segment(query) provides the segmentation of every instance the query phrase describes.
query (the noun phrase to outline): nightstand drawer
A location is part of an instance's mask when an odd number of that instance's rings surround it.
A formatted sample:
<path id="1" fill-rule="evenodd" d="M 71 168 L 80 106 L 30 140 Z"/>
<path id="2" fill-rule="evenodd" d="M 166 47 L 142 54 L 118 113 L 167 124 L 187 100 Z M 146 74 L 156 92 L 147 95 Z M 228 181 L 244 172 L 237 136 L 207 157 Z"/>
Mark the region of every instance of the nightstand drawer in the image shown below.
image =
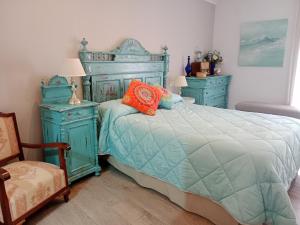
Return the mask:
<path id="1" fill-rule="evenodd" d="M 90 117 L 92 117 L 94 114 L 94 108 L 90 107 L 86 108 L 83 108 L 79 109 L 71 110 L 64 112 L 63 111 L 63 115 L 64 121 L 71 121 L 85 118 Z"/>

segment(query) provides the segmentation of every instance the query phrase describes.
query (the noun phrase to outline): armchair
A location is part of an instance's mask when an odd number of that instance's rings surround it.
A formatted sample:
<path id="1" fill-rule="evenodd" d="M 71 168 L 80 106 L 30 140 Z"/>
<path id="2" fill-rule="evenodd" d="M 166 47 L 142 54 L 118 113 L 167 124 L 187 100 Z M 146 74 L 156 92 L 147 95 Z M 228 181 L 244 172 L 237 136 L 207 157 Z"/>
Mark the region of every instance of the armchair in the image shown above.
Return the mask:
<path id="1" fill-rule="evenodd" d="M 0 199 L 1 203 L 0 220 L 0 224 L 13 225 L 23 223 L 27 217 L 42 207 L 50 201 L 59 196 L 63 196 L 65 201 L 68 203 L 70 191 L 68 184 L 66 164 L 64 155 L 66 151 L 70 150 L 70 145 L 63 143 L 35 144 L 21 143 L 17 125 L 15 113 L 0 113 Z M 29 161 L 25 161 L 24 157 L 23 148 L 34 149 L 41 149 L 50 148 L 57 149 L 60 162 L 60 168 L 54 165 L 42 162 Z M 12 159 L 19 158 L 18 162 L 9 163 Z"/>

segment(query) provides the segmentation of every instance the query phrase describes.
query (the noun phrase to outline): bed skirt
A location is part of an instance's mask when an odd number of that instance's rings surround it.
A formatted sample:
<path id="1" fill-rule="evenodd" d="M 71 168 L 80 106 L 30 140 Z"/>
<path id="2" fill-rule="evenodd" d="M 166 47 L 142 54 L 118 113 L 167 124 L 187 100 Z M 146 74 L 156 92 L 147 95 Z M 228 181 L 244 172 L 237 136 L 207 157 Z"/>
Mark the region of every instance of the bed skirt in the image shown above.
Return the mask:
<path id="1" fill-rule="evenodd" d="M 109 163 L 118 170 L 132 178 L 140 185 L 144 187 L 152 189 L 162 194 L 167 197 L 173 202 L 181 207 L 186 210 L 197 214 L 209 220 L 216 225 L 240 225 L 224 208 L 217 203 L 205 197 L 182 191 L 172 185 L 150 176 L 143 173 L 139 172 L 134 169 L 119 162 L 111 156 L 107 159 Z"/>

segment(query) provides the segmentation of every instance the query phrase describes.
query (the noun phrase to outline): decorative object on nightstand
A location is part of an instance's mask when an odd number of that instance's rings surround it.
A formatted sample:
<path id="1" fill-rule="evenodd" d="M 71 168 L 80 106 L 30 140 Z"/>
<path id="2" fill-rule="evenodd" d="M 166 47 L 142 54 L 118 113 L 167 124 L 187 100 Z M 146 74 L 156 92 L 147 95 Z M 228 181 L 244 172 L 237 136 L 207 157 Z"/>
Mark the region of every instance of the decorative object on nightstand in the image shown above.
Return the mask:
<path id="1" fill-rule="evenodd" d="M 200 72 L 201 70 L 201 62 L 192 62 L 191 65 L 192 70 L 191 75 L 192 76 L 196 76 L 197 72 Z"/>
<path id="2" fill-rule="evenodd" d="M 222 72 L 220 67 L 216 67 L 218 68 L 215 68 L 215 74 L 217 75 L 221 75 L 221 71 Z"/>
<path id="3" fill-rule="evenodd" d="M 181 95 L 181 88 L 183 87 L 187 87 L 188 84 L 187 83 L 186 77 L 184 76 L 179 76 L 175 79 L 174 86 L 179 88 L 179 95 Z"/>
<path id="4" fill-rule="evenodd" d="M 221 75 L 217 76 L 209 76 L 204 78 L 200 78 L 190 77 L 186 78 L 189 87 L 184 87 L 182 90 L 182 96 L 191 97 L 195 98 L 195 103 L 201 105 L 211 106 L 221 108 L 227 108 L 228 89 L 231 79 L 231 75 Z"/>
<path id="5" fill-rule="evenodd" d="M 201 62 L 201 71 L 200 72 L 206 73 L 207 76 L 209 73 L 210 66 L 209 62 Z"/>
<path id="6" fill-rule="evenodd" d="M 208 51 L 208 52 L 205 56 L 204 58 L 208 63 L 209 61 L 210 67 L 209 69 L 210 75 L 215 75 L 215 69 L 216 65 L 222 63 L 223 61 L 223 59 L 220 52 L 215 50 L 213 51 Z"/>
<path id="7" fill-rule="evenodd" d="M 198 50 L 195 52 L 196 56 L 196 60 L 195 58 L 196 62 L 201 62 L 202 60 L 202 51 Z"/>
<path id="8" fill-rule="evenodd" d="M 190 56 L 188 56 L 188 60 L 187 64 L 185 68 L 185 71 L 187 75 L 185 76 L 190 76 L 191 75 L 192 69 L 190 61 Z"/>
<path id="9" fill-rule="evenodd" d="M 80 104 L 82 102 L 77 98 L 76 93 L 76 85 L 74 80 L 73 77 L 79 77 L 86 76 L 85 72 L 79 59 L 80 58 L 66 58 L 59 73 L 59 75 L 67 77 L 71 77 L 72 92 L 73 92 L 72 96 L 69 100 L 69 104 L 74 105 Z"/>
<path id="10" fill-rule="evenodd" d="M 183 97 L 184 102 L 187 102 L 193 104 L 195 103 L 195 98 L 191 97 Z"/>
<path id="11" fill-rule="evenodd" d="M 98 103 L 87 101 L 83 101 L 78 105 L 70 105 L 68 102 L 72 94 L 72 86 L 68 84 L 68 82 L 65 77 L 56 76 L 51 78 L 47 86 L 44 82 L 41 87 L 42 95 L 42 103 L 40 107 L 42 126 L 44 143 L 55 142 L 64 142 L 70 144 L 72 150 L 66 155 L 67 169 L 70 183 L 90 173 L 100 174 L 100 167 L 98 163 L 97 123 L 98 111 L 97 109 Z M 54 150 L 50 148 L 45 150 L 45 161 L 51 163 L 58 165 L 58 156 Z"/>
<path id="12" fill-rule="evenodd" d="M 207 62 L 194 62 L 191 64 L 192 70 L 191 75 L 194 76 L 201 77 L 205 77 L 208 73 L 209 75 L 209 63 Z M 201 74 L 197 75 L 197 73 L 198 73 L 201 72 Z"/>
<path id="13" fill-rule="evenodd" d="M 196 77 L 201 78 L 205 78 L 207 76 L 207 72 L 197 72 L 196 75 Z"/>

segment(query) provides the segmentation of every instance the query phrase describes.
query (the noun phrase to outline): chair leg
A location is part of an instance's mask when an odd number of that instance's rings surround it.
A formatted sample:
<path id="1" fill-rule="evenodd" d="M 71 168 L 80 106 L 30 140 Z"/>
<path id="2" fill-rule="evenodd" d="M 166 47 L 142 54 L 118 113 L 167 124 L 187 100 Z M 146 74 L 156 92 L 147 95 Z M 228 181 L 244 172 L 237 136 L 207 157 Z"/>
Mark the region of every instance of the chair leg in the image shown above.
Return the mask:
<path id="1" fill-rule="evenodd" d="M 63 197 L 64 195 L 64 201 L 67 203 L 69 201 L 70 189 L 68 188 L 64 194 Z"/>

